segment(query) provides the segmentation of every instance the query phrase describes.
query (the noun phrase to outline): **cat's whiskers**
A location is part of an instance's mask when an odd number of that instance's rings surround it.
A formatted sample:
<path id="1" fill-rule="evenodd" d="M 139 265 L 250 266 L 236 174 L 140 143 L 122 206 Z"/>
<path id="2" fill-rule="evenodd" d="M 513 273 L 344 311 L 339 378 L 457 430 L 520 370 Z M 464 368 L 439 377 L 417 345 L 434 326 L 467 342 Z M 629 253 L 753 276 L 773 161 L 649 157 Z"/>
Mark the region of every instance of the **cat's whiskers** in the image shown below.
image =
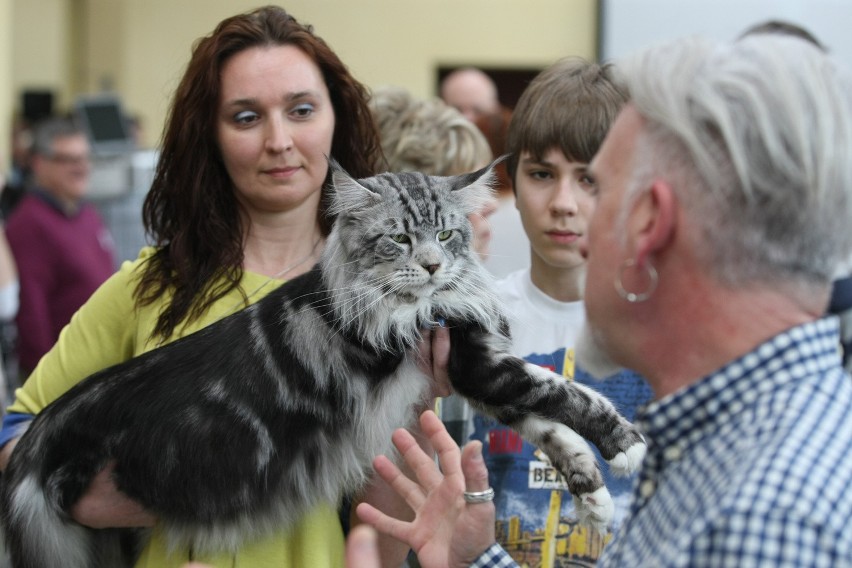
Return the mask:
<path id="1" fill-rule="evenodd" d="M 361 273 L 361 270 L 358 259 L 343 263 L 339 263 L 335 266 L 335 270 L 340 270 L 348 274 L 356 274 L 356 275 Z M 348 270 L 354 266 L 355 270 Z"/>
<path id="2" fill-rule="evenodd" d="M 327 302 L 309 304 L 314 308 L 323 308 L 335 306 L 339 315 L 334 319 L 334 323 L 345 321 L 343 325 L 344 329 L 350 325 L 352 321 L 359 318 L 373 306 L 389 295 L 399 291 L 392 287 L 377 298 L 370 300 L 369 304 L 363 306 L 363 301 L 379 290 L 385 289 L 384 284 L 393 283 L 393 274 L 371 279 L 367 283 L 373 285 L 354 290 L 350 287 L 327 290 L 329 297 Z"/>
<path id="3" fill-rule="evenodd" d="M 334 325 L 335 330 L 334 335 L 338 335 L 349 327 L 355 321 L 359 321 L 358 330 L 359 334 L 367 338 L 372 338 L 374 346 L 382 348 L 387 346 L 385 334 L 378 336 L 375 334 L 371 334 L 364 324 L 369 323 L 374 318 L 363 318 L 362 316 L 372 308 L 389 296 L 395 294 L 398 290 L 391 289 L 382 293 L 368 304 L 363 306 L 359 306 L 361 310 L 345 310 L 352 313 L 341 313 L 334 323 L 339 325 Z M 350 306 L 355 307 L 357 302 L 350 302 Z M 370 294 L 362 294 L 361 298 Z"/>
<path id="4" fill-rule="evenodd" d="M 296 313 L 298 313 L 317 308 L 326 308 L 332 306 L 341 306 L 341 298 L 345 298 L 348 303 L 356 303 L 362 298 L 367 296 L 373 292 L 369 286 L 381 286 L 383 279 L 389 280 L 393 278 L 393 274 L 389 274 L 378 277 L 370 277 L 365 284 L 369 285 L 354 291 L 352 285 L 335 288 L 328 288 L 314 292 L 309 292 L 297 297 L 296 300 L 303 299 L 313 295 L 321 295 L 323 301 L 311 302 Z M 343 265 L 338 264 L 334 269 L 339 269 Z"/>
<path id="5" fill-rule="evenodd" d="M 380 291 L 380 294 L 366 305 L 360 306 L 360 310 L 352 316 L 350 320 L 345 323 L 347 327 L 354 320 L 367 312 L 378 303 L 402 289 L 402 285 L 396 284 L 390 277 L 385 284 L 392 284 L 389 288 L 382 286 L 378 286 L 368 289 L 355 298 L 358 301 L 351 301 L 347 307 L 351 306 L 353 307 L 361 303 L 361 300 L 375 293 L 376 290 Z M 347 312 L 352 310 L 346 310 Z"/>

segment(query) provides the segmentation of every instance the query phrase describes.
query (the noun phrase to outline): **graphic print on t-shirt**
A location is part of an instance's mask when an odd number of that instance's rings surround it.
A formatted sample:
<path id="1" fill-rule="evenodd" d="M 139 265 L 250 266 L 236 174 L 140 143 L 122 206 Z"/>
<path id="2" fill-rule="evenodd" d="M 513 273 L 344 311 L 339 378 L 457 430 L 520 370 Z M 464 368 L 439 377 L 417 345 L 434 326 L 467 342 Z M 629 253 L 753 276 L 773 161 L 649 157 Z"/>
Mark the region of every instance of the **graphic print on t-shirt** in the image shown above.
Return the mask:
<path id="1" fill-rule="evenodd" d="M 490 482 L 496 493 L 495 502 L 497 513 L 497 539 L 520 566 L 555 568 L 571 566 L 593 566 L 612 535 L 601 535 L 578 524 L 571 496 L 567 491 L 563 476 L 549 464 L 547 456 L 512 430 L 487 417 L 476 414 L 474 418 L 474 431 L 470 439 L 482 440 L 484 457 L 489 470 Z M 646 382 L 633 372 L 625 371 L 604 380 L 596 380 L 581 369 L 575 369 L 573 349 L 562 348 L 552 353 L 529 355 L 525 359 L 592 388 L 607 396 L 628 420 L 634 421 L 636 409 L 651 400 L 652 393 Z M 615 502 L 616 511 L 613 529 L 617 528 L 628 507 L 632 490 L 633 478 L 614 477 L 593 446 L 601 465 L 605 482 Z"/>

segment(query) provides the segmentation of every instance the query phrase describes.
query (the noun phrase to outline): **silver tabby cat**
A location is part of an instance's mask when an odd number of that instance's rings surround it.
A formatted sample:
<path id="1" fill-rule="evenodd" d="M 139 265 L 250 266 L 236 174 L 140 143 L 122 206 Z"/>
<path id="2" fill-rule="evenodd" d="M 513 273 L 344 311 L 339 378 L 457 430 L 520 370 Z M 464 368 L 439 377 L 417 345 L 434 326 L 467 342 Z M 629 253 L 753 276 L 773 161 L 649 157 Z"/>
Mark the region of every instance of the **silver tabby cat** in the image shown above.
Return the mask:
<path id="1" fill-rule="evenodd" d="M 643 438 L 601 395 L 509 354 L 508 328 L 487 274 L 471 249 L 471 229 L 466 218 L 490 193 L 491 167 L 457 177 L 430 177 L 416 173 L 384 174 L 356 181 L 332 163 L 336 220 L 320 262 L 312 271 L 285 284 L 261 301 L 194 334 L 88 377 L 40 413 L 17 445 L 3 479 L 0 505 L 7 545 L 17 568 L 79 568 L 131 566 L 147 534 L 143 531 L 90 529 L 75 523 L 67 513 L 99 470 L 114 460 L 117 487 L 157 515 L 172 545 L 200 551 L 235 550 L 245 541 L 293 523 L 321 501 L 336 504 L 359 489 L 371 473 L 371 459 L 392 452 L 391 432 L 411 423 L 430 395 L 430 380 L 418 369 L 416 345 L 422 331 L 442 318 L 451 329 L 450 379 L 454 390 L 479 410 L 501 420 L 544 451 L 566 478 L 582 521 L 602 529 L 611 519 L 613 507 L 587 438 L 617 472 L 633 472 L 645 453 Z"/>

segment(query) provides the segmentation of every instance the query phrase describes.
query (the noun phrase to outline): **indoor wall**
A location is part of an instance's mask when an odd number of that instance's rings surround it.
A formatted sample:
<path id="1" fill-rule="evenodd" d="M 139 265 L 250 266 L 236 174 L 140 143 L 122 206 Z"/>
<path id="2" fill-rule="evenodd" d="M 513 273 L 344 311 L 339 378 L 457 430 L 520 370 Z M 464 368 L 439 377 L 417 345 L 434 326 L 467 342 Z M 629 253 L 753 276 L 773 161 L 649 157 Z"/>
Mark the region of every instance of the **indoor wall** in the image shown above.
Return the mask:
<path id="1" fill-rule="evenodd" d="M 55 92 L 57 110 L 67 110 L 77 95 L 112 90 L 119 94 L 128 112 L 141 119 L 143 145 L 157 145 L 170 97 L 188 60 L 193 40 L 210 32 L 222 18 L 260 5 L 257 1 L 237 0 L 1 0 L 0 17 L 10 15 L 0 23 L 0 40 L 12 45 L 6 73 L 0 62 L 0 97 L 5 119 L 18 109 L 21 90 L 49 88 Z M 371 87 L 393 83 L 407 88 L 420 97 L 436 93 L 437 68 L 466 64 L 508 68 L 542 68 L 562 56 L 573 55 L 595 58 L 597 0 L 395 0 L 292 0 L 282 4 L 302 22 L 309 23 L 332 46 L 360 80 Z"/>

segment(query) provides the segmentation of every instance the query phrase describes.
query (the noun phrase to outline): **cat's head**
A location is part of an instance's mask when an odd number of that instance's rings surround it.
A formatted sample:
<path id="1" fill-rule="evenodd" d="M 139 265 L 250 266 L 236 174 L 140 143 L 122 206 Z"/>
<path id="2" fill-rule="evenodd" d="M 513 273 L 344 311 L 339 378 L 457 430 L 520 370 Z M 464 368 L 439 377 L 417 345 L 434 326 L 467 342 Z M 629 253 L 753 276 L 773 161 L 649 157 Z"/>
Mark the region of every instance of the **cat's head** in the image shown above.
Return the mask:
<path id="1" fill-rule="evenodd" d="M 400 317 L 405 317 L 406 310 L 426 319 L 437 313 L 441 315 L 446 303 L 460 304 L 458 295 L 484 293 L 485 273 L 472 246 L 472 230 L 467 216 L 480 210 L 492 195 L 493 169 L 499 160 L 480 170 L 457 176 L 429 176 L 416 172 L 386 173 L 363 179 L 353 179 L 336 162 L 330 161 L 334 188 L 329 209 L 336 217 L 324 260 L 326 267 L 337 273 L 337 284 L 347 283 L 358 288 L 364 299 L 359 309 L 366 309 L 365 302 L 401 311 Z"/>

